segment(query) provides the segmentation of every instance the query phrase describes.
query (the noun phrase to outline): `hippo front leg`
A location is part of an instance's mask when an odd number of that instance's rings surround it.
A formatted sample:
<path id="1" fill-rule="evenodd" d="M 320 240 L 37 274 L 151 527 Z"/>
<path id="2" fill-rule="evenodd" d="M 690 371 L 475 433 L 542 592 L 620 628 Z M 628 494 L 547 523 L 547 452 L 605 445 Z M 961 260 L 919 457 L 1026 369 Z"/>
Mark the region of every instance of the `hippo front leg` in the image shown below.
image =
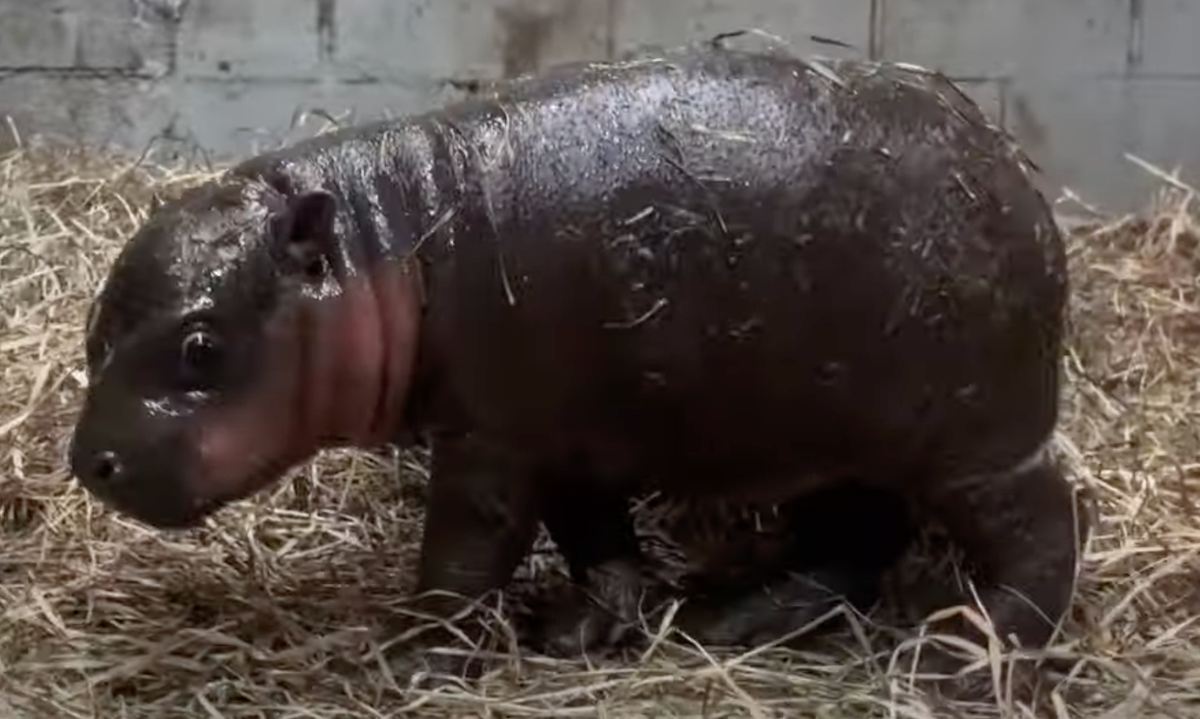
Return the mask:
<path id="1" fill-rule="evenodd" d="M 1089 526 L 1085 514 L 1076 503 L 1074 493 L 1046 447 L 1032 457 L 1007 471 L 960 477 L 950 481 L 932 483 L 925 493 L 932 510 L 980 570 L 979 597 L 998 637 L 1008 646 L 1036 648 L 1046 645 L 1072 600 L 1077 560 Z M 963 618 L 948 620 L 956 634 L 982 642 L 983 636 Z M 936 670 L 961 666 L 936 653 L 927 667 Z"/>
<path id="2" fill-rule="evenodd" d="M 537 528 L 536 474 L 528 460 L 489 438 L 468 434 L 437 437 L 433 443 L 430 490 L 419 562 L 418 593 L 437 592 L 421 597 L 420 608 L 440 617 L 449 617 L 471 600 L 506 586 L 531 545 Z M 430 661 L 436 671 L 457 673 L 463 663 L 440 656 Z"/>

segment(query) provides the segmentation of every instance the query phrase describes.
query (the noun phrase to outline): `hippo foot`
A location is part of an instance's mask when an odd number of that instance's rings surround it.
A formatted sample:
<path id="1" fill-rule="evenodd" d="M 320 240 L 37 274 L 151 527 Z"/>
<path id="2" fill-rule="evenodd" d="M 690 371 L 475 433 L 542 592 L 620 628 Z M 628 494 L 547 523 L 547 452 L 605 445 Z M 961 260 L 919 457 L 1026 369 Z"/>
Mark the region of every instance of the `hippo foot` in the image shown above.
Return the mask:
<path id="1" fill-rule="evenodd" d="M 453 685 L 459 685 L 475 681 L 482 675 L 484 667 L 481 662 L 459 654 L 447 654 L 431 651 L 411 650 L 403 653 L 397 652 L 388 657 L 387 664 L 392 674 L 403 684 L 407 677 L 410 688 L 433 691 Z"/>
<path id="2" fill-rule="evenodd" d="M 384 650 L 382 659 L 399 684 L 430 691 L 451 684 L 460 684 L 478 679 L 486 668 L 486 661 L 472 653 L 472 645 L 486 645 L 486 631 L 472 622 L 457 627 L 462 636 L 442 626 L 420 626 L 424 621 L 406 617 L 395 619 L 388 623 L 383 638 L 389 643 Z M 424 613 L 451 615 L 446 602 L 419 602 L 416 608 Z M 464 643 L 463 636 L 469 641 Z"/>
<path id="3" fill-rule="evenodd" d="M 901 662 L 897 669 L 900 674 L 906 677 L 911 673 L 915 675 L 913 684 L 933 695 L 952 702 L 990 702 L 998 700 L 1030 703 L 1037 686 L 1040 672 L 1034 661 L 1028 659 L 1014 660 L 1005 658 L 997 672 L 990 666 L 967 666 L 976 663 L 977 658 L 963 656 L 958 649 L 952 651 L 931 645 L 924 645 L 914 667 L 910 667 L 911 662 Z"/>
<path id="4" fill-rule="evenodd" d="M 547 616 L 542 619 L 530 642 L 546 655 L 566 658 L 617 647 L 629 641 L 638 616 L 638 602 L 642 592 L 642 579 L 638 565 L 631 560 L 617 559 L 587 569 L 585 581 L 574 586 L 571 595 L 557 606 L 551 607 Z"/>
<path id="5" fill-rule="evenodd" d="M 709 646 L 754 647 L 779 640 L 790 634 L 800 633 L 806 636 L 833 628 L 831 622 L 809 627 L 842 603 L 864 611 L 878 599 L 877 575 L 864 576 L 851 570 L 823 569 L 798 573 L 791 573 L 776 581 L 734 596 L 724 595 L 709 596 L 699 601 L 686 603 L 680 611 L 677 622 L 680 629 L 702 644 Z"/>

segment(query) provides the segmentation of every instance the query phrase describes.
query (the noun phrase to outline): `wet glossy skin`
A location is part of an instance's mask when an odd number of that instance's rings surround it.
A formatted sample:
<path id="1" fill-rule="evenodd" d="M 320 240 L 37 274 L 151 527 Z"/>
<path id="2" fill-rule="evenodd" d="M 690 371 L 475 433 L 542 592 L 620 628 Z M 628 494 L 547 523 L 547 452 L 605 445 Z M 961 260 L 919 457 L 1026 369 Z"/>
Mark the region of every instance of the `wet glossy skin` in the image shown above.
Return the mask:
<path id="1" fill-rule="evenodd" d="M 415 353 L 416 314 L 402 311 L 418 302 L 413 278 L 402 262 L 377 263 L 369 270 L 362 260 L 364 249 L 341 225 L 334 194 L 324 190 L 300 191 L 276 176 L 269 181 L 236 179 L 202 187 L 157 210 L 122 252 L 89 316 L 87 355 L 90 388 L 74 434 L 71 469 L 91 491 L 129 514 L 155 526 L 182 528 L 194 525 L 222 505 L 257 491 L 324 446 L 383 444 L 398 426 Z"/>
<path id="2" fill-rule="evenodd" d="M 433 443 L 433 472 L 419 587 L 476 595 L 505 585 L 542 520 L 570 560 L 575 577 L 619 618 L 630 619 L 641 582 L 625 499 L 645 490 L 781 502 L 839 478 L 861 478 L 905 493 L 944 520 L 984 568 L 982 595 L 996 621 L 1028 643 L 1044 642 L 1051 627 L 1000 585 L 1015 586 L 1053 619 L 1066 610 L 1077 548 L 1069 487 L 1042 452 L 1057 419 L 1059 359 L 1066 280 L 1061 237 L 1019 154 L 955 89 L 937 77 L 886 66 L 835 64 L 825 72 L 783 57 L 710 50 L 616 65 L 576 66 L 513 82 L 507 91 L 425 115 L 336 133 L 248 161 L 215 186 L 158 212 L 161 225 L 143 230 L 114 271 L 88 340 L 94 386 L 80 422 L 72 465 L 86 486 L 131 515 L 161 526 L 184 525 L 263 486 L 300 457 L 337 441 L 361 445 L 421 432 Z M 204 397 L 189 396 L 175 379 L 185 347 L 184 308 L 205 300 L 225 320 L 223 342 L 236 351 Z M 244 442 L 204 453 L 202 437 L 225 432 L 238 410 Z M 219 258 L 210 229 L 240 215 L 249 218 Z M 295 428 L 256 414 L 266 395 L 294 408 Z M 322 257 L 330 270 L 309 281 L 287 248 L 302 258 Z M 117 479 L 96 471 L 103 452 L 114 453 Z M 605 619 L 592 638 L 615 638 L 621 625 Z M 298 219 L 295 233 L 264 233 L 274 223 Z M 103 346 L 117 348 L 102 366 Z"/>

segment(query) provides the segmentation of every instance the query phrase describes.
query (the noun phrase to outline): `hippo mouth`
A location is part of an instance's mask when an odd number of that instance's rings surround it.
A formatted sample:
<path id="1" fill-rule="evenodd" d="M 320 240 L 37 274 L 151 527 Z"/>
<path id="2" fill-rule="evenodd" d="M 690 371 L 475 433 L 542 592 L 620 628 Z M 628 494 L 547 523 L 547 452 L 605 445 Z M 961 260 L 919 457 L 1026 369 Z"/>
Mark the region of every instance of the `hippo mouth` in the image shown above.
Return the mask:
<path id="1" fill-rule="evenodd" d="M 239 406 L 216 412 L 202 420 L 194 445 L 197 458 L 185 490 L 194 512 L 202 518 L 234 502 L 247 498 L 276 483 L 292 468 L 316 456 L 323 445 L 312 429 L 311 407 L 306 407 L 302 398 L 289 402 L 272 401 L 284 398 L 267 396 L 250 398 Z M 277 394 L 284 388 L 278 387 L 274 393 L 269 388 L 265 395 Z"/>
<path id="2" fill-rule="evenodd" d="M 153 523 L 160 528 L 190 529 L 202 525 L 207 518 L 228 506 L 255 494 L 259 491 L 275 483 L 289 470 L 290 464 L 283 462 L 267 465 L 261 469 L 241 478 L 239 484 L 241 489 L 220 494 L 198 495 L 191 498 L 190 503 L 172 524 L 164 524 L 161 518 Z"/>
<path id="3" fill-rule="evenodd" d="M 207 518 L 224 507 L 227 502 L 215 497 L 208 498 L 198 498 L 192 502 L 190 506 L 183 506 L 179 512 L 172 514 L 156 510 L 153 515 L 141 514 L 135 514 L 131 511 L 125 510 L 131 515 L 143 522 L 161 530 L 187 531 L 202 526 Z"/>

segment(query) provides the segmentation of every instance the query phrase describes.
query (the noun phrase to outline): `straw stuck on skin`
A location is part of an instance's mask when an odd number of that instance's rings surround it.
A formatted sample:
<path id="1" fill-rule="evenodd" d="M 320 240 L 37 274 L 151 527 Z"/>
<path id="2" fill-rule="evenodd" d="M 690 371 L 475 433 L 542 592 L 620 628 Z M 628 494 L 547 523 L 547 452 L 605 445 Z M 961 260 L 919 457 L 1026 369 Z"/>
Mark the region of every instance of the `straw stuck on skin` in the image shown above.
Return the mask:
<path id="1" fill-rule="evenodd" d="M 413 710 L 423 716 L 588 717 L 777 716 L 902 717 L 1186 717 L 1200 713 L 1200 523 L 1192 509 L 1200 494 L 1200 237 L 1191 190 L 1170 179 L 1145 217 L 1106 218 L 1072 229 L 1073 315 L 1060 450 L 1075 480 L 1093 495 L 1099 511 L 1072 613 L 1049 653 L 1058 659 L 1033 709 L 1007 700 L 1007 667 L 984 656 L 978 674 L 995 673 L 996 700 L 948 707 L 914 689 L 904 674 L 916 632 L 899 633 L 869 618 L 851 616 L 851 626 L 802 651 L 771 648 L 738 655 L 708 653 L 649 616 L 650 649 L 617 662 L 561 662 L 535 657 L 503 663 L 474 685 L 422 693 L 379 658 L 410 595 L 421 526 L 425 457 L 403 453 L 399 462 L 367 453 L 329 452 L 262 496 L 227 508 L 200 529 L 184 533 L 155 532 L 103 509 L 66 476 L 64 451 L 82 392 L 82 333 L 88 304 L 121 245 L 142 218 L 154 193 L 170 194 L 205 177 L 89 151 L 24 147 L 0 159 L 0 715 L 16 717 L 385 717 Z M 525 565 L 518 590 L 563 571 L 544 544 Z M 494 652 L 513 652 L 512 634 L 498 622 Z M 932 571 L 916 557 L 897 573 L 900 586 L 907 571 Z M 933 568 L 953 580 L 952 571 L 935 559 Z"/>

